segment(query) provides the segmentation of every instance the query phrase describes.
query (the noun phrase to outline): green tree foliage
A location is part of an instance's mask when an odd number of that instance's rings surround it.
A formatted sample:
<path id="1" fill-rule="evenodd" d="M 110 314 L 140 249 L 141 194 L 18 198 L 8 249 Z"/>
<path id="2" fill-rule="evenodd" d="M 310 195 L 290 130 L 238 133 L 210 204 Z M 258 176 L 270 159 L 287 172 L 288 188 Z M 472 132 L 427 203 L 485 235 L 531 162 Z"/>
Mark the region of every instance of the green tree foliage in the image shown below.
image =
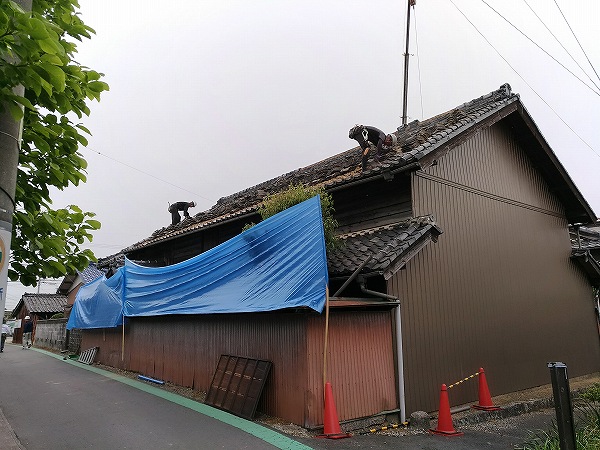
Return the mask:
<path id="1" fill-rule="evenodd" d="M 102 79 L 102 74 L 81 65 L 74 60 L 77 48 L 75 42 L 90 37 L 95 32 L 79 18 L 77 0 L 33 0 L 32 12 L 25 12 L 11 0 L 0 0 L 0 103 L 9 109 L 15 119 L 23 119 L 23 133 L 19 162 L 12 244 L 10 279 L 19 280 L 26 285 L 35 285 L 37 277 L 58 277 L 84 267 L 95 257 L 90 250 L 81 250 L 80 245 L 92 238 L 91 231 L 100 228 L 100 222 L 91 218 L 95 215 L 73 205 L 53 211 L 50 188 L 62 189 L 86 181 L 85 171 L 87 163 L 78 151 L 79 145 L 86 146 L 89 130 L 77 121 L 90 113 L 88 101 L 100 99 L 100 94 L 109 87 Z M 11 88 L 20 85 L 25 87 L 24 98 L 15 94 Z"/>
<path id="2" fill-rule="evenodd" d="M 262 218 L 264 220 L 284 210 L 300 203 L 316 195 L 320 195 L 325 241 L 327 250 L 332 250 L 339 247 L 340 243 L 335 234 L 335 230 L 338 224 L 334 217 L 334 210 L 333 201 L 330 195 L 325 192 L 324 188 L 307 186 L 301 184 L 291 185 L 284 191 L 269 196 L 265 198 L 258 211 Z M 249 228 L 255 224 L 249 224 L 244 229 Z"/>

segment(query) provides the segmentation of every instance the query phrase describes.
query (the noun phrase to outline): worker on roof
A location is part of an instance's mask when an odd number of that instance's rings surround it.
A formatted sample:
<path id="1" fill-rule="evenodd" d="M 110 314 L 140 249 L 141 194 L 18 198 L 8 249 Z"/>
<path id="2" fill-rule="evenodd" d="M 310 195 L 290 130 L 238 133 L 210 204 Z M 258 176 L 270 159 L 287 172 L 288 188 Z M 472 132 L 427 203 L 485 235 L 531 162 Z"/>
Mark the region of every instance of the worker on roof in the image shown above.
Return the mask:
<path id="1" fill-rule="evenodd" d="M 349 132 L 349 139 L 355 139 L 359 144 L 362 151 L 362 170 L 364 171 L 367 167 L 369 156 L 373 155 L 378 163 L 380 157 L 391 150 L 397 141 L 397 137 L 393 134 L 386 134 L 379 129 L 371 126 L 355 125 Z"/>
<path id="2" fill-rule="evenodd" d="M 188 212 L 188 208 L 197 206 L 193 200 L 192 202 L 176 202 L 170 205 L 168 209 L 172 216 L 172 225 L 176 225 L 181 221 L 181 217 L 178 211 L 183 211 L 185 219 L 191 216 Z"/>

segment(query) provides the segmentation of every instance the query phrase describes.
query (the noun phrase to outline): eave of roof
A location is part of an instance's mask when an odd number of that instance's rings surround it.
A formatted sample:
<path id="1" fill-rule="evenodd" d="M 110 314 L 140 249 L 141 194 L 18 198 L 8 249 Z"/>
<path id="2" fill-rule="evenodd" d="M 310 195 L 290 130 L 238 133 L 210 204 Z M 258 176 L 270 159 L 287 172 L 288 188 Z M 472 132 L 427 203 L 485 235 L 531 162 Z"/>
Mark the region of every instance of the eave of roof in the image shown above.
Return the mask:
<path id="1" fill-rule="evenodd" d="M 306 167 L 293 171 L 221 199 L 210 209 L 184 220 L 176 225 L 170 225 L 156 231 L 149 237 L 121 251 L 126 254 L 172 240 L 185 235 L 255 214 L 264 198 L 268 195 L 285 189 L 291 184 L 303 183 L 307 185 L 324 186 L 329 192 L 356 183 L 361 183 L 372 179 L 392 176 L 396 173 L 422 169 L 432 164 L 451 149 L 473 136 L 481 127 L 488 127 L 510 115 L 512 123 L 521 123 L 520 129 L 529 133 L 527 140 L 532 146 L 525 147 L 536 153 L 544 174 L 554 186 L 567 209 L 569 221 L 593 222 L 595 218 L 591 209 L 550 148 L 516 94 L 511 93 L 509 85 L 505 84 L 497 90 L 459 106 L 447 112 L 421 122 L 415 121 L 397 130 L 398 142 L 394 151 L 387 154 L 379 165 L 372 165 L 364 172 L 360 170 L 360 153 L 356 147 Z"/>
<path id="2" fill-rule="evenodd" d="M 436 224 L 431 216 L 425 216 L 369 229 L 344 234 L 339 237 L 342 242 L 341 248 L 328 252 L 328 266 L 330 277 L 349 275 L 360 269 L 362 275 L 375 273 L 383 275 L 385 279 L 389 279 L 392 275 L 402 268 L 425 246 L 431 241 L 435 241 L 442 231 Z"/>
<path id="3" fill-rule="evenodd" d="M 399 305 L 399 302 L 381 299 L 365 298 L 354 298 L 332 297 L 330 300 L 329 305 L 332 309 L 336 308 L 345 309 L 371 309 L 376 308 L 380 309 L 383 308 L 387 309 L 395 307 Z"/>

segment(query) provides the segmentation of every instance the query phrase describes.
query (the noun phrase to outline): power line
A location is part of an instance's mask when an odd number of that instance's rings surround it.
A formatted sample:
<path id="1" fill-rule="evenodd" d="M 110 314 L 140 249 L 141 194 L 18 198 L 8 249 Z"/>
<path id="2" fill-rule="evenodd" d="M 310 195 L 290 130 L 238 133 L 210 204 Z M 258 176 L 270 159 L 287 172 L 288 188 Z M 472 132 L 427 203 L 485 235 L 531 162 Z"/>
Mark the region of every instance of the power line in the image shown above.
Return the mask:
<path id="1" fill-rule="evenodd" d="M 598 89 L 600 88 L 594 81 L 581 66 L 562 43 L 554 34 L 550 29 L 533 9 L 526 0 L 523 0 L 524 2 L 540 22 L 546 29 L 555 40 L 563 49 L 572 60 L 579 68 L 588 78 L 593 85 Z M 560 7 L 559 10 L 560 12 Z"/>
<path id="2" fill-rule="evenodd" d="M 91 151 L 120 164 L 143 174 L 150 177 L 184 191 L 188 192 L 213 203 L 214 203 L 214 200 L 203 196 L 187 189 L 183 188 L 168 181 L 160 178 L 154 175 L 116 159 L 110 156 L 104 154 L 96 150 L 89 148 L 85 148 L 90 151 Z"/>
<path id="3" fill-rule="evenodd" d="M 599 76 L 594 67 L 583 48 L 581 44 L 570 25 L 559 6 L 556 0 L 554 0 L 555 3 L 565 22 L 571 31 L 580 48 L 585 56 L 592 69 L 596 75 L 599 79 L 600 81 L 600 76 Z"/>
<path id="4" fill-rule="evenodd" d="M 600 96 L 600 94 L 596 91 L 584 81 L 575 74 L 549 53 L 513 24 L 500 13 L 490 5 L 484 0 L 480 0 L 511 26 L 522 35 L 563 68 L 578 80 L 595 94 Z"/>
<path id="5" fill-rule="evenodd" d="M 515 73 L 531 90 L 558 118 L 564 125 L 572 131 L 575 136 L 579 138 L 580 141 L 593 151 L 596 156 L 600 157 L 600 154 L 585 141 L 547 102 L 520 74 L 508 61 L 494 46 L 477 27 L 452 0 L 450 0 L 451 3 L 493 49 Z"/>

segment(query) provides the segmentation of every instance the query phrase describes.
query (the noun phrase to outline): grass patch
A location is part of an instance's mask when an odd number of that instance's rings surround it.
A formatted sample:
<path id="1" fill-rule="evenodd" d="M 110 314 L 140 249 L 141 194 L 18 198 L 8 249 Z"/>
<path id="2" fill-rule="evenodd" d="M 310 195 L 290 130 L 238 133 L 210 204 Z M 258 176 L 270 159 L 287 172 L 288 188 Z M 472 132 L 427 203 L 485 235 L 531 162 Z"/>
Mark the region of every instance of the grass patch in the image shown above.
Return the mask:
<path id="1" fill-rule="evenodd" d="M 578 450 L 600 450 L 600 405 L 597 400 L 589 400 L 588 397 L 595 398 L 594 393 L 585 398 L 581 395 L 581 400 L 577 401 L 574 406 L 574 414 L 576 446 Z M 550 430 L 532 432 L 531 435 L 522 447 L 517 447 L 518 450 L 560 450 L 560 439 L 557 425 L 554 421 Z"/>
<path id="2" fill-rule="evenodd" d="M 600 402 L 600 383 L 595 383 L 595 384 L 585 390 L 580 396 L 583 399 L 587 400 L 591 402 Z"/>

